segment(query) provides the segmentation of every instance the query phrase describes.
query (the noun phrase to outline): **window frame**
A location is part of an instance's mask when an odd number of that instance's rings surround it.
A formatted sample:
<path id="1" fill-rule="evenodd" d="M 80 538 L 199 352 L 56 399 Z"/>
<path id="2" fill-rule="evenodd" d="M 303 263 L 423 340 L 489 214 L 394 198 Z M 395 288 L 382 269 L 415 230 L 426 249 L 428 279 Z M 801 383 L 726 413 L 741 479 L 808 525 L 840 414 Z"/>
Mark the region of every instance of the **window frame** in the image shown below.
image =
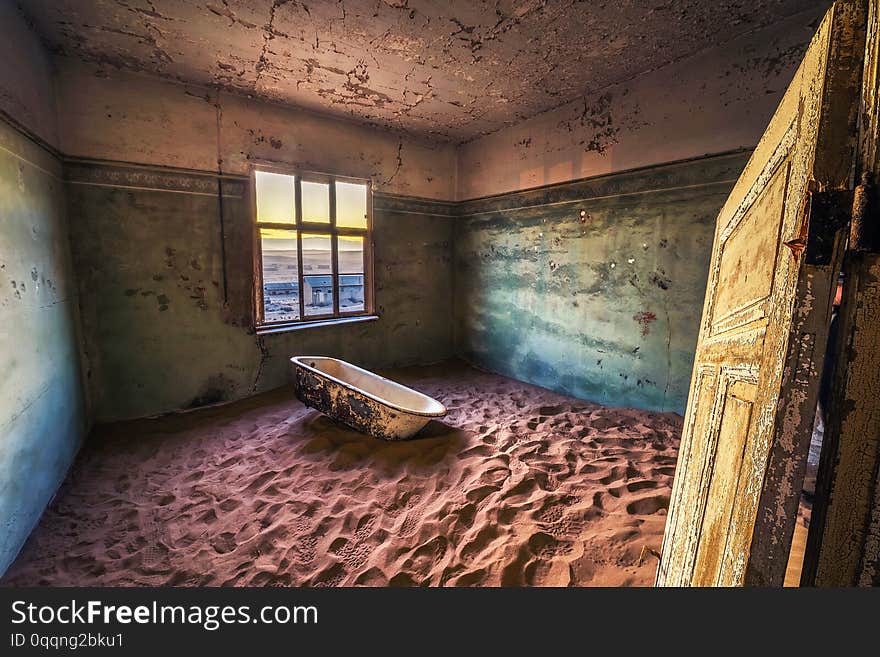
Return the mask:
<path id="1" fill-rule="evenodd" d="M 275 163 L 256 162 L 251 164 L 249 171 L 254 252 L 254 275 L 255 329 L 270 332 L 281 330 L 302 328 L 311 324 L 321 325 L 348 322 L 358 318 L 375 318 L 374 298 L 373 235 L 373 202 L 372 183 L 370 179 L 304 170 L 294 166 L 286 166 Z M 262 244 L 260 233 L 261 228 L 275 229 L 295 232 L 297 244 L 297 261 L 299 312 L 299 319 L 270 321 L 265 319 Z M 331 279 L 333 287 L 332 312 L 306 316 L 304 298 L 304 278 L 302 246 L 303 233 L 331 237 Z M 338 259 L 338 240 L 340 236 L 363 237 L 364 310 L 344 312 L 340 310 L 340 275 Z M 292 176 L 294 180 L 294 223 L 259 221 L 257 210 L 256 175 L 258 171 Z M 336 182 L 362 184 L 366 186 L 366 228 L 337 227 L 336 222 Z M 329 223 L 305 222 L 302 217 L 302 200 L 301 185 L 303 181 L 328 184 L 329 198 Z"/>

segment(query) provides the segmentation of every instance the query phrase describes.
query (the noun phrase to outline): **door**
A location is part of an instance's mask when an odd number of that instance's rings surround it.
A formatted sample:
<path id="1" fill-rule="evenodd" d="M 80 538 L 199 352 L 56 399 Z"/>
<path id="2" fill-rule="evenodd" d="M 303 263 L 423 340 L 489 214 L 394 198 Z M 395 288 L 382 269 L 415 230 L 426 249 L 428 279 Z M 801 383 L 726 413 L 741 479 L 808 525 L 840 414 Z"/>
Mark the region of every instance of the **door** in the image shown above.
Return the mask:
<path id="1" fill-rule="evenodd" d="M 839 319 L 839 339 L 835 356 L 836 361 L 818 481 L 801 581 L 802 585 L 833 586 L 880 586 L 880 420 L 880 249 L 880 190 L 877 183 L 880 176 L 880 0 L 870 0 L 866 52 L 862 88 L 859 149 L 856 178 L 859 182 L 844 267 L 844 292 Z"/>
<path id="2" fill-rule="evenodd" d="M 838 0 L 826 14 L 772 120 L 719 215 L 679 457 L 656 583 L 662 586 L 762 585 L 782 586 L 804 474 L 831 308 L 831 289 L 839 270 L 851 197 L 857 112 L 863 58 L 866 0 Z"/>

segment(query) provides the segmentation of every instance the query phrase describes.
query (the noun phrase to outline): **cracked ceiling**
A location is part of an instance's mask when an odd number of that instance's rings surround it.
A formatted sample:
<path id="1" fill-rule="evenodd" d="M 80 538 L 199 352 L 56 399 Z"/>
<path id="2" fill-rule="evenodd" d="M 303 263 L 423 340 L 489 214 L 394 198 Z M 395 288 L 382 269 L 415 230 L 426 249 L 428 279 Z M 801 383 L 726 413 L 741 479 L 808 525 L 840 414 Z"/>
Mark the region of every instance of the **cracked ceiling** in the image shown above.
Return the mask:
<path id="1" fill-rule="evenodd" d="M 613 1 L 541 0 L 450 1 L 412 0 L 30 0 L 20 5 L 52 50 L 59 54 L 197 84 L 209 85 L 273 101 L 350 118 L 443 142 L 464 142 L 494 131 L 613 84 L 621 82 L 806 9 L 829 4 L 824 0 L 617 0 Z"/>

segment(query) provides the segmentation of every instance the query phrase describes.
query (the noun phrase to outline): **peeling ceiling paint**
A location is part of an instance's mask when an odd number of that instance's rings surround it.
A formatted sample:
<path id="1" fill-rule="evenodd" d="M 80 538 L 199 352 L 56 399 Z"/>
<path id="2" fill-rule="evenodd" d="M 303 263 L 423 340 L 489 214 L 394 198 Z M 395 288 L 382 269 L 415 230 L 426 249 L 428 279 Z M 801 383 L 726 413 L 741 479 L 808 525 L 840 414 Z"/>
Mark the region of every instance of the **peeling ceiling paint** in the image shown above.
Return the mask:
<path id="1" fill-rule="evenodd" d="M 193 83 L 213 86 L 272 101 L 337 115 L 444 142 L 465 142 L 696 53 L 799 12 L 830 4 L 828 0 L 621 0 L 615 2 L 566 0 L 431 1 L 423 0 L 30 0 L 20 5 L 52 50 L 62 55 Z"/>

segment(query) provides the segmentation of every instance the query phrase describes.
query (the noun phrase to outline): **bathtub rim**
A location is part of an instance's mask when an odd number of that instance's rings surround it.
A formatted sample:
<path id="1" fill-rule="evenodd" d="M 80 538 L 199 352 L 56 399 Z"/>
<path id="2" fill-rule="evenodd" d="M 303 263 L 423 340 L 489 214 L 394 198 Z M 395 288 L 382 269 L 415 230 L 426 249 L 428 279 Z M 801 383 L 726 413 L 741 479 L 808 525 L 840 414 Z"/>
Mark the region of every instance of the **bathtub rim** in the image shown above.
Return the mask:
<path id="1" fill-rule="evenodd" d="M 422 417 L 433 418 L 440 418 L 448 415 L 448 410 L 443 403 L 419 391 L 370 371 L 364 369 L 341 359 L 327 356 L 312 356 L 294 356 L 289 359 L 294 366 L 302 367 L 316 375 L 330 380 L 353 392 L 360 394 L 376 402 L 399 412 Z M 301 361 L 301 359 L 318 359 L 333 360 L 353 368 L 363 373 L 383 380 L 405 388 L 427 399 L 440 405 L 443 411 L 433 412 L 423 412 L 403 407 L 376 396 L 340 379 L 319 370 Z"/>

